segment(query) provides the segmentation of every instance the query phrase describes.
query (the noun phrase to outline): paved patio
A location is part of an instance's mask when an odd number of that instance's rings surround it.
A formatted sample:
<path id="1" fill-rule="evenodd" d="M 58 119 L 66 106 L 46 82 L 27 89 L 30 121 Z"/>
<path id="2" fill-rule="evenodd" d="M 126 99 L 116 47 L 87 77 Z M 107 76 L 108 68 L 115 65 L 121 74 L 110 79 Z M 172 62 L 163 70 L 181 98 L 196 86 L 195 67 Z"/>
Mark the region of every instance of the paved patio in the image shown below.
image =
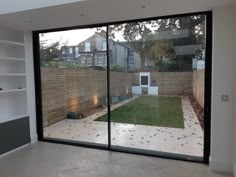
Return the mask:
<path id="1" fill-rule="evenodd" d="M 170 128 L 154 126 L 138 125 L 133 124 L 111 123 L 111 132 L 112 140 L 111 142 L 113 146 L 121 146 L 126 147 L 144 149 L 165 152 L 188 155 L 202 157 L 203 155 L 203 130 L 202 130 L 196 115 L 187 96 L 181 97 L 184 117 L 184 129 L 174 128 Z M 97 118 L 107 113 L 106 110 L 103 110 L 84 119 L 76 120 L 64 120 L 50 126 L 44 128 L 44 136 L 48 138 L 54 138 L 95 143 L 104 144 L 108 143 L 107 122 L 93 121 Z M 139 97 L 134 97 L 134 98 L 127 100 L 112 106 L 112 110 L 125 104 Z"/>

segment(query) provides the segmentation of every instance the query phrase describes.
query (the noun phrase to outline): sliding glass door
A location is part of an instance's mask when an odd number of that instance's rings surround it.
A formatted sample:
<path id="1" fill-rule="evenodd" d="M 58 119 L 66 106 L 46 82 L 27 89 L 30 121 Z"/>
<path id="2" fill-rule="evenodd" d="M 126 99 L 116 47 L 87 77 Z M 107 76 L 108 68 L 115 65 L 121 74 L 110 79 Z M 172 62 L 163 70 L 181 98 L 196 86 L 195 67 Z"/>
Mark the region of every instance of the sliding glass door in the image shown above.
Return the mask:
<path id="1" fill-rule="evenodd" d="M 106 35 L 106 27 L 101 27 L 99 33 L 96 28 L 91 28 L 53 32 L 39 34 L 40 38 L 40 62 L 41 80 L 42 104 L 43 138 L 57 140 L 68 142 L 75 142 L 107 146 L 108 142 L 108 126 L 107 121 L 101 122 L 94 121 L 97 116 L 101 116 L 107 113 L 107 74 L 106 70 L 107 64 Z"/>
<path id="2" fill-rule="evenodd" d="M 110 80 L 111 116 L 111 146 L 115 149 L 120 149 L 128 151 L 149 153 L 156 154 L 168 154 L 171 156 L 179 156 L 183 155 L 189 158 L 196 157 L 200 159 L 203 157 L 204 132 L 202 122 L 204 115 L 203 111 L 204 107 L 204 80 L 206 41 L 206 15 L 194 15 L 182 17 L 152 20 L 134 22 L 109 25 Z M 120 83 L 120 78 L 124 79 Z M 107 120 L 102 117 L 101 120 Z"/>
<path id="3" fill-rule="evenodd" d="M 62 142 L 71 144 L 100 147 L 112 150 L 121 151 L 180 159 L 207 162 L 209 154 L 209 135 L 210 113 L 205 110 L 210 110 L 211 72 L 211 38 L 210 34 L 211 24 L 211 13 L 201 13 L 180 15 L 113 23 L 78 28 L 47 30 L 34 32 L 36 80 L 38 84 L 36 90 L 39 102 L 38 107 L 38 127 L 41 131 L 40 139 L 44 141 Z"/>

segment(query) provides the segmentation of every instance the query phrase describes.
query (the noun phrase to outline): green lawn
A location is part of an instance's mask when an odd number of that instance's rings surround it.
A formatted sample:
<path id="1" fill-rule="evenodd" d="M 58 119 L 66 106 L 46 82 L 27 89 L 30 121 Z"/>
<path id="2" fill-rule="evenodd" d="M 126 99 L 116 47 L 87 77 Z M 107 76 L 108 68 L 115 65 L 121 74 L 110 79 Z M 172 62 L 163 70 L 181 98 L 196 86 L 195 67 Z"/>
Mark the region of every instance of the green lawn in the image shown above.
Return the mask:
<path id="1" fill-rule="evenodd" d="M 179 97 L 156 96 L 155 96 L 141 96 L 135 100 L 130 102 L 127 104 L 116 109 L 111 112 L 111 120 L 112 122 L 123 123 L 133 124 L 148 125 L 166 127 L 180 128 L 184 128 L 184 123 L 182 107 L 181 98 Z M 96 121 L 107 121 L 107 114 L 96 119 Z"/>

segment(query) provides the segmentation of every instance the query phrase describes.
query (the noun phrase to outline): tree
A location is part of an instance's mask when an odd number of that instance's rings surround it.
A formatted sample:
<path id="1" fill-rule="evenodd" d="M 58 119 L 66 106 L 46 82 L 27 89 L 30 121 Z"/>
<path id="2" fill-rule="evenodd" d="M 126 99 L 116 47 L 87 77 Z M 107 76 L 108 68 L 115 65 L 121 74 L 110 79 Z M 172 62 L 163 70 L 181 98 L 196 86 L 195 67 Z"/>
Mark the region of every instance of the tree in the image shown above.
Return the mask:
<path id="1" fill-rule="evenodd" d="M 60 43 L 59 41 L 48 44 L 48 41 L 46 40 L 40 40 L 40 58 L 42 62 L 46 62 L 54 60 L 56 57 L 57 59 L 59 55 L 60 57 Z M 43 36 L 43 34 L 40 35 Z"/>
<path id="2" fill-rule="evenodd" d="M 168 31 L 177 30 L 188 29 L 190 32 L 190 38 L 195 39 L 196 39 L 199 34 L 200 36 L 199 30 L 202 34 L 205 31 L 203 26 L 198 26 L 203 23 L 204 23 L 205 19 L 205 15 L 194 15 L 196 16 L 191 16 L 172 18 L 155 20 L 139 22 L 132 23 L 128 23 L 116 25 L 113 25 L 109 26 L 109 34 L 111 38 L 114 38 L 116 32 L 123 31 L 123 37 L 128 41 L 133 41 L 138 39 L 143 38 L 151 33 L 155 34 L 156 33 L 163 31 Z"/>
<path id="3" fill-rule="evenodd" d="M 156 41 L 151 41 L 149 42 L 150 44 L 145 45 L 144 50 L 142 52 L 143 54 L 141 55 L 146 55 L 146 58 L 148 58 L 153 61 L 162 59 L 163 57 L 167 58 L 171 60 L 175 59 L 176 55 L 173 46 L 172 42 L 170 40 L 158 41 L 154 40 Z"/>
<path id="4" fill-rule="evenodd" d="M 46 46 L 40 45 L 40 57 L 42 61 L 50 61 L 56 58 L 58 58 L 58 57 L 60 54 L 60 50 L 59 46 L 60 46 L 59 42 L 54 42 L 56 43 L 53 43 L 49 45 Z"/>
<path id="5" fill-rule="evenodd" d="M 196 16 L 191 16 L 171 18 L 155 20 L 139 22 L 131 23 L 127 23 L 116 25 L 109 26 L 109 37 L 114 40 L 116 32 L 122 32 L 123 37 L 129 44 L 132 47 L 140 54 L 142 60 L 142 64 L 144 67 L 145 60 L 149 59 L 150 60 L 159 60 L 163 56 L 173 60 L 175 59 L 174 45 L 186 45 L 203 44 L 204 47 L 205 35 L 205 15 L 194 15 Z M 182 31 L 188 33 L 188 37 L 183 38 L 169 39 L 160 39 L 161 32 L 165 32 L 168 31 L 174 34 L 180 33 Z"/>
<path id="6" fill-rule="evenodd" d="M 142 60 L 142 66 L 144 66 L 145 61 L 150 60 L 148 61 L 152 61 L 155 63 L 159 60 L 164 59 L 162 58 L 167 58 L 171 61 L 172 61 L 176 58 L 176 54 L 174 49 L 173 46 L 173 42 L 170 40 L 149 40 L 148 38 L 154 39 L 153 38 L 155 37 L 153 35 L 149 35 L 146 41 L 144 42 L 140 40 L 134 42 L 130 42 L 130 46 L 131 46 L 137 50 L 135 51 L 138 51 L 140 56 Z"/>

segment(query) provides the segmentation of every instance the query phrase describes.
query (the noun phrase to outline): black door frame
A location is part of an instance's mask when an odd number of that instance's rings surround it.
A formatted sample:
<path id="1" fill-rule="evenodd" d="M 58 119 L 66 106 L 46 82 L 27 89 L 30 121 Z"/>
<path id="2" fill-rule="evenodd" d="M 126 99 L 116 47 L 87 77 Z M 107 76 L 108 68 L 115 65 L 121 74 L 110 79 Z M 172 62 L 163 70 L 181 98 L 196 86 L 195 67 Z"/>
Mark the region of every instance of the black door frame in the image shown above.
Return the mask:
<path id="1" fill-rule="evenodd" d="M 34 67 L 36 104 L 37 129 L 38 137 L 39 141 L 55 143 L 70 145 L 107 150 L 132 153 L 136 154 L 152 156 L 171 159 L 202 163 L 209 164 L 210 148 L 210 141 L 211 137 L 210 133 L 211 125 L 211 96 L 212 88 L 211 84 L 212 76 L 212 11 L 202 11 L 204 12 L 199 12 L 171 15 L 138 19 L 120 21 L 88 25 L 67 27 L 63 28 L 50 29 L 34 31 L 32 32 L 33 38 L 33 45 Z M 43 137 L 43 131 L 42 108 L 42 103 L 41 82 L 40 57 L 40 51 L 39 34 L 42 33 L 70 30 L 87 28 L 102 27 L 106 27 L 107 31 L 107 49 L 109 49 L 108 26 L 117 24 L 137 22 L 144 21 L 161 19 L 181 17 L 190 16 L 195 15 L 206 15 L 206 57 L 207 59 L 205 65 L 205 79 L 204 118 L 204 151 L 203 158 L 199 159 L 199 158 L 176 154 L 168 153 L 160 153 L 149 151 L 133 149 L 125 148 L 127 149 L 115 149 L 111 147 L 111 125 L 110 110 L 111 112 L 110 104 L 110 100 L 108 99 L 108 145 L 104 146 L 96 144 L 92 144 L 84 142 L 65 141 L 56 139 L 47 139 Z M 109 54 L 109 50 L 107 50 L 107 95 L 109 99 L 110 96 L 110 71 Z"/>

